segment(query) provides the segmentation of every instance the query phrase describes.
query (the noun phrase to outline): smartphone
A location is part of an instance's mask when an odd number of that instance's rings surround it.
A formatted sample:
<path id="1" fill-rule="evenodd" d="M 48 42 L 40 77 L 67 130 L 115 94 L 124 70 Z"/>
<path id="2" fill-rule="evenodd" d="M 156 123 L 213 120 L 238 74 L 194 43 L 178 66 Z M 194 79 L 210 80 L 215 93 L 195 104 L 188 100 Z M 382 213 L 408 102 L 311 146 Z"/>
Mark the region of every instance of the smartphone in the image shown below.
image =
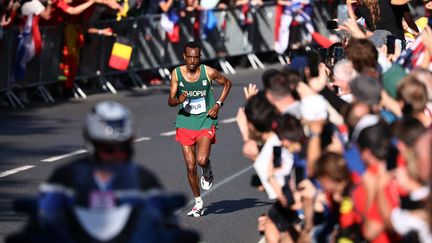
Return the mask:
<path id="1" fill-rule="evenodd" d="M 250 185 L 253 187 L 257 187 L 262 185 L 261 181 L 258 175 L 254 174 L 251 178 Z"/>
<path id="2" fill-rule="evenodd" d="M 309 51 L 307 55 L 308 55 L 308 65 L 310 73 L 310 77 L 318 77 L 319 75 L 319 69 L 320 57 L 319 53 L 318 53 L 314 51 Z"/>
<path id="3" fill-rule="evenodd" d="M 289 185 L 286 184 L 283 188 L 282 186 L 282 192 L 286 198 L 287 200 L 288 205 L 290 206 L 294 204 L 295 202 L 292 190 L 290 189 Z"/>
<path id="4" fill-rule="evenodd" d="M 395 41 L 396 39 L 394 35 L 389 35 L 386 37 L 387 53 L 388 54 L 394 54 L 395 52 Z"/>
<path id="5" fill-rule="evenodd" d="M 296 166 L 294 167 L 295 175 L 295 181 L 297 187 L 301 181 L 303 181 L 306 177 L 306 171 L 304 166 Z"/>
<path id="6" fill-rule="evenodd" d="M 333 30 L 338 29 L 338 22 L 333 20 L 328 20 L 327 23 L 327 29 L 329 30 Z"/>
<path id="7" fill-rule="evenodd" d="M 281 146 L 274 146 L 273 149 L 273 164 L 274 168 L 280 168 L 282 166 L 281 163 L 282 158 L 281 157 Z"/>
<path id="8" fill-rule="evenodd" d="M 388 156 L 387 154 L 386 167 L 387 171 L 391 171 L 397 168 L 397 159 L 399 152 L 396 146 L 395 145 L 391 145 L 389 151 Z"/>
<path id="9" fill-rule="evenodd" d="M 336 63 L 344 58 L 344 49 L 341 47 L 335 47 L 333 51 L 334 64 L 336 64 Z"/>
<path id="10" fill-rule="evenodd" d="M 320 62 L 326 63 L 327 62 L 328 52 L 328 48 L 318 48 L 318 52 L 320 60 Z"/>
<path id="11" fill-rule="evenodd" d="M 349 18 L 348 13 L 347 5 L 345 4 L 339 4 L 337 8 L 337 14 L 338 22 L 342 24 L 344 24 L 348 19 Z"/>

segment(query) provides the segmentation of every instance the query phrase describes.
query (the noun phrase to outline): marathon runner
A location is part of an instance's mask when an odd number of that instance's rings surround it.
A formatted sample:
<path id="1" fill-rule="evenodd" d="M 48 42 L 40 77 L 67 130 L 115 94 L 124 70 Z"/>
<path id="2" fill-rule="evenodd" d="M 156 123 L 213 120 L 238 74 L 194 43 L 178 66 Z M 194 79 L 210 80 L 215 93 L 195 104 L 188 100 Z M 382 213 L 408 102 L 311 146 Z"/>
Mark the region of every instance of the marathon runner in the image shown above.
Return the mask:
<path id="1" fill-rule="evenodd" d="M 201 48 L 198 43 L 193 41 L 185 44 L 183 52 L 183 57 L 186 64 L 175 68 L 172 72 L 170 93 L 168 103 L 172 107 L 181 105 L 176 118 L 176 140 L 181 144 L 187 169 L 188 180 L 195 198 L 195 204 L 187 216 L 200 217 L 203 213 L 203 201 L 200 195 L 200 191 L 197 170 L 197 163 L 202 169 L 202 175 L 200 181 L 203 190 L 209 190 L 213 182 L 213 176 L 210 163 L 209 156 L 211 149 L 211 145 L 216 142 L 215 130 L 217 126 L 218 113 L 230 91 L 232 85 L 231 81 L 222 75 L 216 70 L 200 63 L 201 52 Z M 212 79 L 224 87 L 219 99 L 215 102 L 213 95 Z"/>

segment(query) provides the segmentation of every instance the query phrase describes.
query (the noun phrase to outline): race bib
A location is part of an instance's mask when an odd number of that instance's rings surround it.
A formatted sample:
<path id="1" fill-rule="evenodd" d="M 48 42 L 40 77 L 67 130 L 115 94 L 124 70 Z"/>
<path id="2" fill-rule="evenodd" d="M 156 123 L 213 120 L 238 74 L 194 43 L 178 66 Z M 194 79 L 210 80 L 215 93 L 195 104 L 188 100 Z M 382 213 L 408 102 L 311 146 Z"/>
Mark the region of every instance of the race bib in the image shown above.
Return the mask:
<path id="1" fill-rule="evenodd" d="M 183 103 L 183 107 L 186 112 L 192 114 L 196 115 L 199 114 L 206 112 L 206 104 L 205 97 L 202 97 L 197 99 L 191 100 L 187 100 L 184 102 Z"/>
<path id="2" fill-rule="evenodd" d="M 97 208 L 101 209 L 102 208 L 113 208 L 115 205 L 115 200 L 113 192 L 107 191 L 109 192 L 103 191 L 93 191 L 91 192 L 90 201 L 90 208 L 96 209 Z"/>

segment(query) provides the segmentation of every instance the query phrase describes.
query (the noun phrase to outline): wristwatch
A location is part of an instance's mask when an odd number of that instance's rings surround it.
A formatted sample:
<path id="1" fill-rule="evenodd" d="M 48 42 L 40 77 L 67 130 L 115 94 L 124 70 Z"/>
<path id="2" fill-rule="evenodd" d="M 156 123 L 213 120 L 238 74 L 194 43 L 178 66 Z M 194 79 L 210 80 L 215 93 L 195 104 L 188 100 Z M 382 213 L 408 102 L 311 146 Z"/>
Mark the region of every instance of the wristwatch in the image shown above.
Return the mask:
<path id="1" fill-rule="evenodd" d="M 223 102 L 219 100 L 215 102 L 217 103 L 215 104 L 218 104 L 221 108 L 223 106 Z"/>

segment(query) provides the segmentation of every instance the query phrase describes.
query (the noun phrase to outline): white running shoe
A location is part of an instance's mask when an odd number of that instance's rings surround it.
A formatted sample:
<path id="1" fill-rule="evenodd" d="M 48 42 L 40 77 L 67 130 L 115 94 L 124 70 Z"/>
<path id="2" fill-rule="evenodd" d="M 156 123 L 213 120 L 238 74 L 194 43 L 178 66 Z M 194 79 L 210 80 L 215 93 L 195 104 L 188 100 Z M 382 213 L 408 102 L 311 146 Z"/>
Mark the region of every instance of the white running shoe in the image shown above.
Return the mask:
<path id="1" fill-rule="evenodd" d="M 204 213 L 203 207 L 204 206 L 200 205 L 195 204 L 193 208 L 187 213 L 187 216 L 194 217 L 199 217 L 203 215 Z"/>
<path id="2" fill-rule="evenodd" d="M 211 167 L 209 161 L 209 163 L 206 169 L 203 168 L 202 171 L 203 172 L 200 180 L 202 189 L 204 190 L 208 190 L 211 188 L 213 181 L 213 176 Z"/>

